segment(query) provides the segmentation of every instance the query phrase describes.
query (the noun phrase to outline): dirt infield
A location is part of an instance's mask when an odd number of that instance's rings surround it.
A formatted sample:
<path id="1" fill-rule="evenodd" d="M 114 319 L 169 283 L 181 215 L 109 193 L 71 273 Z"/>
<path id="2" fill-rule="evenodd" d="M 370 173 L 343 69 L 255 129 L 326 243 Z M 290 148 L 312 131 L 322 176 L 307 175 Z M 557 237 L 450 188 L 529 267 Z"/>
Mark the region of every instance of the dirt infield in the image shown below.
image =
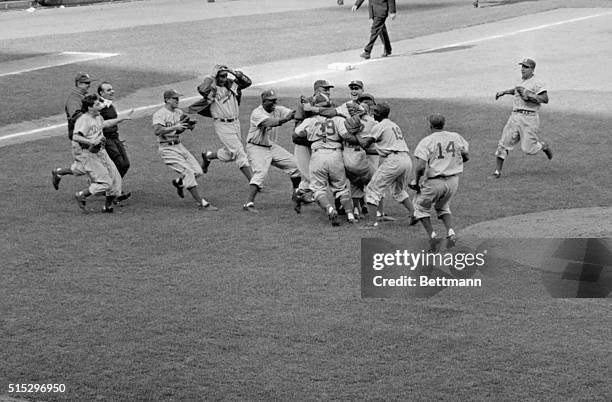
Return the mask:
<path id="1" fill-rule="evenodd" d="M 563 209 L 512 216 L 478 223 L 463 229 L 462 236 L 476 236 L 486 238 L 495 238 L 499 237 L 514 238 L 554 237 L 558 238 L 569 237 L 587 238 L 598 237 L 612 237 L 612 207 L 595 207 L 591 208 Z"/>

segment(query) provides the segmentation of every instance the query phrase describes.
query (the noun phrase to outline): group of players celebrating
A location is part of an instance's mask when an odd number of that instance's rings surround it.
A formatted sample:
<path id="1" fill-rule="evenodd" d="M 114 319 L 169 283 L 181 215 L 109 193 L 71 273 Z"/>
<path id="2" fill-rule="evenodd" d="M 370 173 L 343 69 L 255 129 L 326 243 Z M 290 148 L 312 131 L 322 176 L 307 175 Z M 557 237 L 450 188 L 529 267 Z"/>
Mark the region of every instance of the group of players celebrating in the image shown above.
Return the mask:
<path id="1" fill-rule="evenodd" d="M 432 250 L 438 250 L 445 236 L 447 249 L 455 245 L 456 234 L 452 227 L 450 201 L 457 190 L 464 163 L 469 159 L 467 142 L 460 134 L 444 130 L 445 117 L 436 113 L 429 116 L 430 134 L 419 142 L 412 158 L 400 127 L 390 119 L 390 106 L 364 91 L 364 82 L 356 80 L 349 83 L 350 100 L 339 105 L 331 102 L 331 89 L 335 87 L 325 80 L 314 81 L 312 97 L 302 97 L 295 109 L 279 105 L 276 91 L 268 88 L 261 93 L 261 104 L 251 112 L 246 144 L 242 140 L 239 117 L 239 107 L 243 89 L 251 86 L 251 81 L 244 73 L 218 64 L 198 87 L 201 99 L 184 110 L 178 107 L 181 94 L 171 89 L 163 92 L 164 105 L 152 115 L 153 131 L 158 140 L 158 152 L 163 162 L 178 174 L 172 183 L 181 199 L 187 190 L 203 211 L 218 210 L 199 193 L 197 179 L 208 171 L 212 161 L 235 162 L 249 183 L 249 192 L 243 210 L 256 214 L 255 198 L 264 185 L 270 166 L 283 170 L 289 177 L 293 188 L 291 198 L 295 212 L 300 213 L 304 204 L 318 203 L 333 226 L 339 226 L 343 215 L 350 225 L 361 221 L 360 228 L 376 228 L 382 221 L 394 219 L 383 213 L 383 200 L 386 193 L 406 208 L 410 226 L 420 222 L 427 232 Z M 130 165 L 117 132 L 117 125 L 133 116 L 133 110 L 119 118 L 112 102 L 114 92 L 109 82 L 101 83 L 96 94 L 87 94 L 92 80 L 87 74 L 79 73 L 75 79 L 75 88 L 66 105 L 70 138 L 72 142 L 73 162 L 70 167 L 54 169 L 52 173 L 53 187 L 58 190 L 62 175 L 88 175 L 89 187 L 74 194 L 77 205 L 87 212 L 87 197 L 93 194 L 106 194 L 106 201 L 102 212 L 111 213 L 114 206 L 130 197 L 122 191 L 122 179 Z M 214 129 L 223 145 L 219 150 L 202 152 L 202 162 L 198 161 L 181 142 L 181 134 L 194 127 L 196 121 L 189 116 L 196 114 L 212 118 Z M 292 121 L 294 152 L 289 152 L 276 142 L 281 126 Z M 432 207 L 445 226 L 445 235 L 437 235 L 430 219 Z"/>

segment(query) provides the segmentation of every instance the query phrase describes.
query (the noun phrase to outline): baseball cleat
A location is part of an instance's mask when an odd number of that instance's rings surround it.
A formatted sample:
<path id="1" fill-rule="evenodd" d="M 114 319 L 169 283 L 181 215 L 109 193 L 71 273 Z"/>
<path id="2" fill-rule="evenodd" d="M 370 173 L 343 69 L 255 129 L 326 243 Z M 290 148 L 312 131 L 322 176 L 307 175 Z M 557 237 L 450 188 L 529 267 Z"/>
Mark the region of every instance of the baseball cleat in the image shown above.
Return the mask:
<path id="1" fill-rule="evenodd" d="M 542 143 L 542 150 L 550 161 L 553 157 L 553 152 L 549 145 L 547 143 L 543 142 Z"/>
<path id="2" fill-rule="evenodd" d="M 381 57 L 384 57 L 382 58 L 386 57 L 391 56 L 392 53 L 390 51 L 388 52 L 385 51 L 385 52 L 381 54 Z"/>
<path id="3" fill-rule="evenodd" d="M 357 223 L 358 221 L 354 215 L 352 214 L 354 213 L 348 213 L 347 215 L 347 219 L 348 223 L 353 224 Z"/>
<path id="4" fill-rule="evenodd" d="M 103 205 L 101 213 L 102 212 L 103 213 L 114 213 L 114 209 L 112 207 L 104 206 Z"/>
<path id="5" fill-rule="evenodd" d="M 440 250 L 441 240 L 440 238 L 436 237 L 429 239 L 430 247 L 429 252 L 437 252 Z"/>
<path id="6" fill-rule="evenodd" d="M 306 191 L 301 194 L 302 203 L 307 204 L 313 203 L 317 200 L 315 200 L 313 192 L 309 190 Z"/>
<path id="7" fill-rule="evenodd" d="M 332 226 L 337 227 L 335 226 L 340 226 L 338 215 L 337 211 L 331 207 L 330 207 L 328 211 L 328 217 L 331 222 Z"/>
<path id="8" fill-rule="evenodd" d="M 75 199 L 79 207 L 80 208 L 84 211 L 86 211 L 86 197 L 80 191 L 75 194 Z"/>
<path id="9" fill-rule="evenodd" d="M 61 176 L 57 173 L 57 170 L 52 170 L 52 183 L 55 190 L 57 190 L 59 189 L 59 185 L 61 180 Z"/>
<path id="10" fill-rule="evenodd" d="M 421 219 L 416 218 L 414 215 L 410 217 L 409 226 L 413 226 L 417 224 L 420 220 Z"/>
<path id="11" fill-rule="evenodd" d="M 218 211 L 218 208 L 213 206 L 213 205 L 208 202 L 204 200 L 202 200 L 201 204 L 198 205 L 198 209 L 204 211 Z"/>
<path id="12" fill-rule="evenodd" d="M 182 178 L 178 178 L 180 179 L 176 179 L 172 180 L 172 183 L 175 188 L 176 188 L 178 196 L 181 198 L 184 198 L 184 189 L 183 185 Z"/>
<path id="13" fill-rule="evenodd" d="M 354 217 L 356 222 L 358 222 L 361 217 L 361 213 L 360 212 L 359 207 L 354 207 L 353 215 Z"/>
<path id="14" fill-rule="evenodd" d="M 456 244 L 457 240 L 456 233 L 455 235 L 454 233 L 447 236 L 447 246 L 446 244 L 447 249 L 453 248 Z"/>
<path id="15" fill-rule="evenodd" d="M 123 193 L 115 198 L 115 200 L 113 200 L 113 204 L 118 205 L 120 205 L 121 202 L 126 200 L 130 198 L 131 196 L 131 192 L 127 192 L 129 193 Z"/>
<path id="16" fill-rule="evenodd" d="M 254 203 L 253 202 L 249 202 L 243 205 L 243 210 L 249 212 L 254 213 L 258 213 L 258 211 L 255 207 Z"/>
<path id="17" fill-rule="evenodd" d="M 291 198 L 293 203 L 294 203 L 294 211 L 299 214 L 301 213 L 301 208 L 302 198 L 299 192 L 300 191 L 296 189 L 293 193 Z"/>
<path id="18" fill-rule="evenodd" d="M 364 51 L 361 55 L 360 53 L 360 57 L 367 60 L 367 59 L 371 59 L 369 58 L 371 57 L 369 53 L 365 52 Z"/>
<path id="19" fill-rule="evenodd" d="M 492 178 L 499 179 L 501 176 L 501 172 L 497 170 L 495 170 L 491 175 Z"/>
<path id="20" fill-rule="evenodd" d="M 202 156 L 203 162 L 201 168 L 202 166 L 203 173 L 205 173 L 205 175 L 208 171 L 208 168 L 211 162 L 210 161 L 206 156 L 207 152 L 202 152 Z"/>
<path id="21" fill-rule="evenodd" d="M 474 8 L 478 8 L 479 6 L 479 2 L 478 0 L 474 0 L 473 2 L 473 6 Z"/>

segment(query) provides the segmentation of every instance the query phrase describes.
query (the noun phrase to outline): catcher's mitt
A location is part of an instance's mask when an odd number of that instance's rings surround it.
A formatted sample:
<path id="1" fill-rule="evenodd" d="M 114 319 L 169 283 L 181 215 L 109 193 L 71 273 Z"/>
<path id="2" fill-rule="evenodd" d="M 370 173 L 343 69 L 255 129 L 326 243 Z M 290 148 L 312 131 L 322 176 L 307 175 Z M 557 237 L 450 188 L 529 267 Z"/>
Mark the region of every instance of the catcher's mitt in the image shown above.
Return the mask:
<path id="1" fill-rule="evenodd" d="M 360 119 L 359 115 L 355 115 L 348 118 L 344 121 L 345 126 L 349 134 L 355 135 L 356 134 L 363 130 L 364 126 Z"/>

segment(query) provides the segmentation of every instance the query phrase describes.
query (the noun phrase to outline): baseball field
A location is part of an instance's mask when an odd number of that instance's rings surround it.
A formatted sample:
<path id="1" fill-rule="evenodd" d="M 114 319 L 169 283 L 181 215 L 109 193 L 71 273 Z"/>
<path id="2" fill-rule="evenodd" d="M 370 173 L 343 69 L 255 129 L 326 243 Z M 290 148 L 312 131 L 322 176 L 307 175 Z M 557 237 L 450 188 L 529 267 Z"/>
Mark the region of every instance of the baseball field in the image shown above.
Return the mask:
<path id="1" fill-rule="evenodd" d="M 368 61 L 359 58 L 370 28 L 365 6 L 355 13 L 331 0 L 154 0 L 0 13 L 0 227 L 0 400 L 63 401 L 251 400 L 570 401 L 612 401 L 612 306 L 608 298 L 552 298 L 542 283 L 538 265 L 526 257 L 538 238 L 612 238 L 610 161 L 612 116 L 611 42 L 612 8 L 607 0 L 484 0 L 476 10 L 468 0 L 398 0 L 398 18 L 388 22 L 394 55 L 383 59 L 380 41 Z M 280 104 L 294 108 L 300 95 L 310 95 L 316 78 L 331 81 L 334 100 L 348 100 L 348 81 L 362 79 L 368 92 L 391 104 L 391 119 L 401 127 L 411 151 L 428 132 L 427 115 L 436 112 L 446 115 L 448 129 L 462 134 L 470 144 L 470 158 L 451 206 L 461 247 L 495 240 L 501 256 L 495 274 L 482 273 L 482 288 L 448 288 L 428 298 L 361 298 L 361 243 L 366 237 L 401 245 L 421 241 L 426 234 L 420 226 L 409 227 L 404 208 L 389 198 L 384 210 L 399 219 L 367 232 L 345 222 L 333 228 L 318 206 L 305 206 L 299 216 L 292 210 L 290 180 L 279 170 L 272 169 L 253 215 L 242 210 L 249 186 L 235 165 L 214 161 L 199 182 L 202 194 L 220 209 L 216 212 L 199 211 L 188 198 L 180 199 L 170 181 L 175 177 L 159 158 L 150 115 L 162 105 L 164 89 L 173 88 L 185 95 L 181 107 L 198 99 L 196 87 L 218 62 L 242 70 L 252 78 L 253 86 L 244 92 L 240 114 L 243 136 L 263 89 L 276 88 Z M 73 194 L 87 185 L 84 177 L 64 177 L 57 192 L 51 185 L 51 169 L 72 163 L 62 106 L 79 70 L 114 84 L 117 110 L 136 109 L 134 118 L 119 126 L 132 164 L 123 185 L 133 196 L 112 214 L 81 213 Z M 520 77 L 519 61 L 529 56 L 537 61 L 536 75 L 546 82 L 551 101 L 540 112 L 542 138 L 554 148 L 554 159 L 512 152 L 499 179 L 491 179 L 500 132 L 513 107 L 509 96 L 495 102 L 495 92 L 513 86 Z M 195 154 L 221 147 L 210 120 L 200 117 L 195 130 L 184 135 L 185 146 Z M 64 384 L 62 392 L 27 392 L 28 384 Z M 292 151 L 291 124 L 283 127 L 278 143 Z M 104 197 L 91 197 L 88 206 L 100 211 Z"/>

